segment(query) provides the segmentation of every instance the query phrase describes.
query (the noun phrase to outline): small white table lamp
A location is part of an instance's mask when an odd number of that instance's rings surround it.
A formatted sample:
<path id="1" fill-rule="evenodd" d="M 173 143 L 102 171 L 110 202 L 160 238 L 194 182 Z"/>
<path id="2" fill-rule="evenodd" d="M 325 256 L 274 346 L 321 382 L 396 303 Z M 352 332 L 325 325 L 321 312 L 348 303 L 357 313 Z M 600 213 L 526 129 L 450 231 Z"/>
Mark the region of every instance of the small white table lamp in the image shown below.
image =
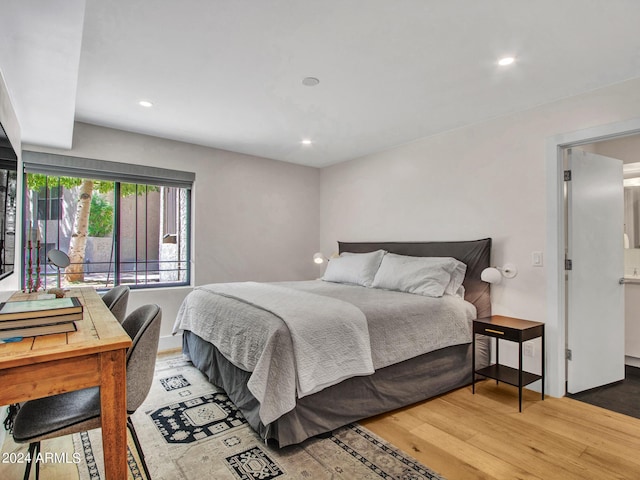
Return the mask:
<path id="1" fill-rule="evenodd" d="M 323 253 L 319 252 L 318 252 L 313 255 L 313 259 L 314 263 L 318 264 L 318 265 L 322 264 L 327 261 L 329 260 L 327 258 Z"/>
<path id="2" fill-rule="evenodd" d="M 517 267 L 513 264 L 506 264 L 502 267 L 489 267 L 484 269 L 481 273 L 481 280 L 491 284 L 500 284 L 502 277 L 509 278 L 514 278 L 518 272 Z"/>

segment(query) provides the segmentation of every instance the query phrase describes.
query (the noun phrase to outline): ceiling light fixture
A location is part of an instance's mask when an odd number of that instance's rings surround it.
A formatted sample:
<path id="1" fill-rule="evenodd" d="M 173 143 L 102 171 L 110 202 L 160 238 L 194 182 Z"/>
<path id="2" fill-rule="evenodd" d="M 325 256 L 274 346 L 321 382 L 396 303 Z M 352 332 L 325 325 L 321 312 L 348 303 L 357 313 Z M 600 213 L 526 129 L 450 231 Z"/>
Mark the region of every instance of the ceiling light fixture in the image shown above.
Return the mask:
<path id="1" fill-rule="evenodd" d="M 139 105 L 143 107 L 149 108 L 153 106 L 153 103 L 149 101 L 145 100 L 142 100 L 138 102 Z"/>
<path id="2" fill-rule="evenodd" d="M 507 66 L 512 64 L 515 62 L 515 58 L 513 57 L 504 57 L 498 60 L 498 65 L 503 66 Z"/>
<path id="3" fill-rule="evenodd" d="M 302 80 L 302 84 L 306 86 L 315 86 L 319 84 L 320 82 L 318 78 L 314 77 L 306 77 Z"/>
<path id="4" fill-rule="evenodd" d="M 311 145 L 312 143 L 313 142 L 309 139 L 304 139 L 300 142 L 304 145 Z"/>

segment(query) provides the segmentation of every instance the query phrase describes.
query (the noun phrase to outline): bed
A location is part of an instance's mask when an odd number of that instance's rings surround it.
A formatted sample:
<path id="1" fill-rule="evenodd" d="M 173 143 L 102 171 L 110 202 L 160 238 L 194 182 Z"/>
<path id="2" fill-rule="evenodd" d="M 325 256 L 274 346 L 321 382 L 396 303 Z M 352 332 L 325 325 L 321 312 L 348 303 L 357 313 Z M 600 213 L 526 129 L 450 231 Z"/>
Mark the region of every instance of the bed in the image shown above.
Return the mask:
<path id="1" fill-rule="evenodd" d="M 339 242 L 340 255 L 370 254 L 381 250 L 390 254 L 412 257 L 453 257 L 467 266 L 462 283 L 464 300 L 446 294 L 436 300 L 413 294 L 319 280 L 307 282 L 281 282 L 260 287 L 245 299 L 235 295 L 237 284 L 216 284 L 200 287 L 186 297 L 173 330 L 183 332 L 183 351 L 210 382 L 223 388 L 251 425 L 265 441 L 274 440 L 282 447 L 331 431 L 343 425 L 439 395 L 471 383 L 471 319 L 491 316 L 489 285 L 480 279 L 481 272 L 490 262 L 491 238 L 478 240 L 451 242 Z M 283 293 L 295 292 L 310 318 L 318 311 L 334 311 L 327 305 L 350 308 L 355 305 L 355 312 L 335 310 L 334 316 L 362 313 L 370 339 L 349 344 L 346 339 L 345 353 L 370 348 L 371 363 L 356 359 L 340 366 L 345 372 L 344 378 L 335 377 L 332 382 L 317 379 L 327 368 L 319 365 L 307 379 L 316 379 L 316 383 L 306 384 L 304 358 L 284 352 L 289 343 L 302 345 L 301 333 L 296 333 L 284 319 L 288 313 L 280 313 L 277 297 L 281 288 Z M 332 345 L 340 337 L 348 337 L 334 324 L 319 342 L 317 332 L 310 334 L 319 344 Z M 488 364 L 488 344 L 478 341 L 476 351 L 476 365 Z M 330 350 L 308 360 L 309 368 L 337 355 Z M 208 327 L 211 317 L 228 317 L 224 326 Z M 427 322 L 415 324 L 423 313 L 429 316 L 430 329 L 422 328 Z M 460 310 L 457 317 L 448 318 L 450 307 Z M 275 397 L 293 388 L 295 393 L 285 395 L 284 401 Z M 246 342 L 247 330 L 258 331 Z M 449 334 L 453 324 L 461 333 Z M 417 354 L 404 345 L 412 342 Z M 258 304 L 266 296 L 267 308 Z M 384 319 L 392 328 L 383 329 Z M 290 368 L 297 368 L 299 373 L 291 374 Z M 275 376 L 280 370 L 288 374 Z"/>

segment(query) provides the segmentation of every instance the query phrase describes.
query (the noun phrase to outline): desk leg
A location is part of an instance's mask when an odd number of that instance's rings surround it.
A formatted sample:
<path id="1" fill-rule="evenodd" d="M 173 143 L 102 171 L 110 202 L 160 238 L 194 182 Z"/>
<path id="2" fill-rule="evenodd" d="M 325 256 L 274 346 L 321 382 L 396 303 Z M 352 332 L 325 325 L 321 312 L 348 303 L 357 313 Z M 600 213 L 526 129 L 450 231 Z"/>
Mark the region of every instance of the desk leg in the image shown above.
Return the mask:
<path id="1" fill-rule="evenodd" d="M 103 450 L 106 480 L 121 480 L 127 478 L 127 449 L 126 414 L 126 349 L 100 353 L 101 379 L 100 389 Z"/>

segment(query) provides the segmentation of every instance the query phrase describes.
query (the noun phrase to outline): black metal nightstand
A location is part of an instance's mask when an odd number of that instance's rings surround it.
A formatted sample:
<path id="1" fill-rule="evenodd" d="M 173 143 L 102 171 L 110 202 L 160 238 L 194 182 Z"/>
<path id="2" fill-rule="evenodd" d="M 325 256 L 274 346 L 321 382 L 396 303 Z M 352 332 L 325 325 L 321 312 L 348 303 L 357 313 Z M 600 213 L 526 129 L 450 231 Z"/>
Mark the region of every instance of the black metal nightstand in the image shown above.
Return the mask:
<path id="1" fill-rule="evenodd" d="M 532 383 L 538 380 L 542 380 L 542 401 L 544 399 L 545 342 L 544 335 L 544 323 L 502 316 L 494 316 L 473 320 L 472 387 L 472 391 L 475 395 L 475 374 L 480 375 L 518 387 L 519 393 L 519 411 L 522 412 L 522 387 Z M 476 370 L 475 365 L 475 352 L 476 334 L 479 334 L 496 338 L 496 363 Z M 527 341 L 541 336 L 542 347 L 541 352 L 541 376 L 522 370 L 523 342 Z M 500 339 L 517 342 L 519 346 L 519 361 L 517 369 L 499 364 L 499 343 Z"/>

